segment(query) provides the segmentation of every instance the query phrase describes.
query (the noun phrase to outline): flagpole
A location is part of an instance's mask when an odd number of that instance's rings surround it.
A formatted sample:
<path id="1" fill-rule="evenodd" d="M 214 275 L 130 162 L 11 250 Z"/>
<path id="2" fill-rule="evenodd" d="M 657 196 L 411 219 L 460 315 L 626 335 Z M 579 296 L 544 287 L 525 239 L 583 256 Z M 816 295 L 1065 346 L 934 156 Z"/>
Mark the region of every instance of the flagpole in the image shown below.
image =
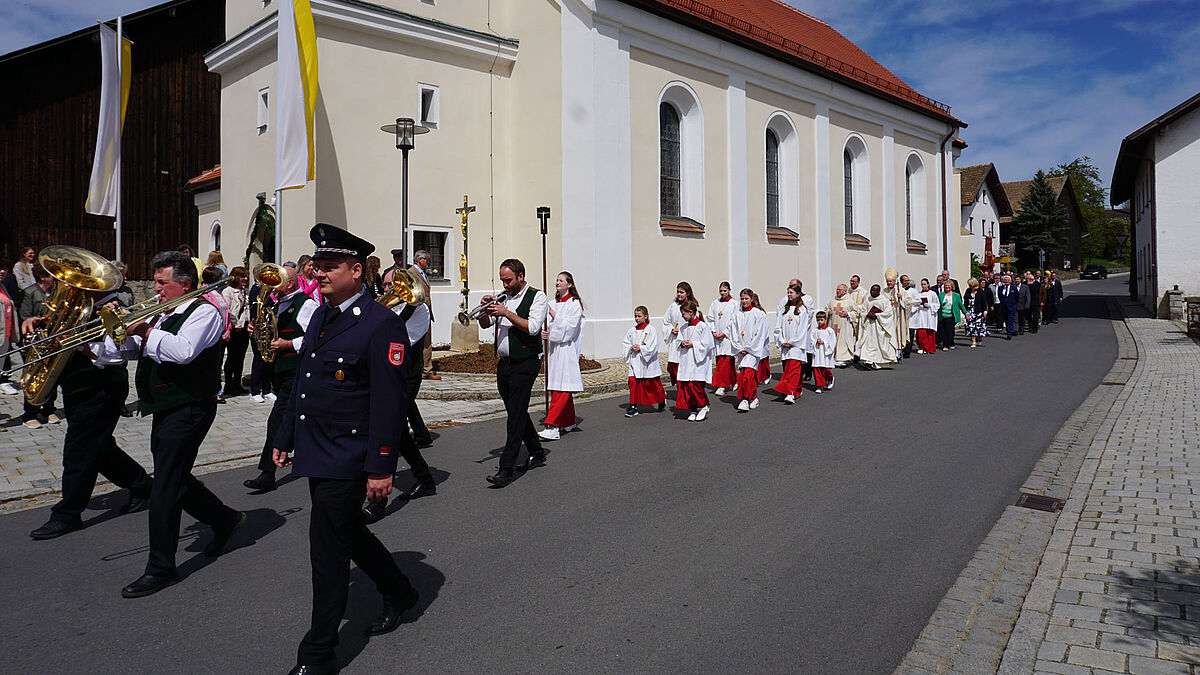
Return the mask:
<path id="1" fill-rule="evenodd" d="M 114 227 L 116 240 L 115 253 L 115 260 L 122 261 L 122 232 L 121 228 L 122 212 L 122 199 L 121 195 L 122 185 L 123 163 L 118 161 L 116 176 L 117 185 L 116 196 L 116 214 L 114 220 Z M 123 42 L 123 17 L 117 16 L 117 61 L 118 85 L 118 114 L 122 128 L 123 120 L 121 116 L 123 104 L 123 75 L 122 64 Z M 117 141 L 119 150 L 124 129 L 120 128 Z"/>
<path id="2" fill-rule="evenodd" d="M 278 188 L 275 192 L 275 225 L 274 248 L 274 258 L 273 262 L 277 264 L 282 264 L 282 257 L 281 253 L 282 249 L 282 200 L 283 190 Z"/>

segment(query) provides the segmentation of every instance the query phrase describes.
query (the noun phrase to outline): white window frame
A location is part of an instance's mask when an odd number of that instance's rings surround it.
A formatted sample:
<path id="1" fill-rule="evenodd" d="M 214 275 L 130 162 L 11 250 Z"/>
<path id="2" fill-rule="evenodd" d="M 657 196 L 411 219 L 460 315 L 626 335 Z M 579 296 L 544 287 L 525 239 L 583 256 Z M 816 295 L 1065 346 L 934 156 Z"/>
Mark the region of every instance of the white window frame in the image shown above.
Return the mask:
<path id="1" fill-rule="evenodd" d="M 911 186 L 908 191 L 912 204 L 906 204 L 906 210 L 911 212 L 911 227 L 906 227 L 906 235 L 908 240 L 927 244 L 928 206 L 927 201 L 928 175 L 923 161 L 918 153 L 912 151 L 906 160 L 905 169 L 905 178 Z M 911 178 L 907 175 L 911 169 Z"/>
<path id="2" fill-rule="evenodd" d="M 438 128 L 440 117 L 440 103 L 439 86 L 422 83 L 418 83 L 417 92 L 417 98 L 418 124 L 434 129 Z M 425 99 L 427 92 L 431 97 L 430 115 L 426 118 L 425 114 Z"/>
<path id="3" fill-rule="evenodd" d="M 270 104 L 270 87 L 265 87 L 258 90 L 256 101 L 257 109 L 257 131 L 258 135 L 264 135 L 268 130 L 269 126 Z"/>
<path id="4" fill-rule="evenodd" d="M 415 233 L 419 232 L 432 233 L 439 233 L 445 235 L 443 250 L 443 265 L 446 269 L 442 269 L 442 278 L 429 278 L 429 285 L 450 284 L 457 278 L 450 274 L 451 269 L 457 270 L 457 253 L 455 249 L 453 233 L 457 230 L 450 226 L 415 224 L 410 223 L 408 233 L 407 250 L 415 253 Z"/>
<path id="5" fill-rule="evenodd" d="M 842 230 L 845 236 L 857 235 L 870 240 L 870 226 L 871 208 L 870 181 L 871 177 L 869 152 L 865 140 L 858 133 L 851 133 L 843 146 L 843 152 L 839 154 L 839 164 L 844 165 L 844 152 L 849 150 L 851 157 L 852 222 L 850 233 L 845 230 L 844 215 Z M 845 212 L 845 201 L 843 196 L 841 212 Z M 842 172 L 842 184 L 845 185 L 844 167 Z"/>
<path id="6" fill-rule="evenodd" d="M 799 198 L 799 169 L 800 165 L 799 150 L 799 136 L 791 117 L 783 111 L 776 111 L 770 115 L 761 135 L 764 145 L 764 159 L 762 166 L 764 181 L 763 199 L 764 211 L 764 225 L 766 221 L 766 193 L 765 130 L 774 132 L 779 142 L 778 153 L 779 197 L 779 226 L 797 235 L 800 233 L 799 216 L 800 211 Z"/>
<path id="7" fill-rule="evenodd" d="M 209 250 L 221 251 L 221 247 L 220 246 L 223 232 L 221 222 L 218 218 L 212 222 L 209 233 L 210 237 L 210 245 Z"/>
<path id="8" fill-rule="evenodd" d="M 664 87 L 653 110 L 655 126 L 657 130 L 661 103 L 666 102 L 674 107 L 680 118 L 680 216 L 704 224 L 704 169 L 703 116 L 698 96 L 692 87 L 682 81 L 672 81 Z M 656 146 L 656 165 L 658 170 L 654 176 L 657 185 L 662 174 L 661 155 Z M 655 188 L 661 205 L 661 185 Z"/>

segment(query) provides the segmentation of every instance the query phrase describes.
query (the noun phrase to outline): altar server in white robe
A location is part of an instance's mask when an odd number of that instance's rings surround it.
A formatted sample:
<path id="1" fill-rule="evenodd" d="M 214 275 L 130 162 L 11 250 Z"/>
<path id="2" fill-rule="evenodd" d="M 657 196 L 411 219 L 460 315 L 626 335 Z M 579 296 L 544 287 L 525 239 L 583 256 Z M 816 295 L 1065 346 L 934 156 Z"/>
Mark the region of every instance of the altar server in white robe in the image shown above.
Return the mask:
<path id="1" fill-rule="evenodd" d="M 555 300 L 549 304 L 550 328 L 543 331 L 543 339 L 548 339 L 547 374 L 551 399 L 544 424 L 545 428 L 538 435 L 545 440 L 559 440 L 560 434 L 571 431 L 577 425 L 573 403 L 573 393 L 582 392 L 583 386 L 579 365 L 581 339 L 585 324 L 584 309 L 571 273 L 563 271 L 556 277 L 555 284 L 556 289 Z"/>
<path id="2" fill-rule="evenodd" d="M 785 403 L 792 404 L 802 394 L 803 378 L 803 367 L 807 362 L 809 351 L 809 334 L 811 330 L 810 311 L 803 301 L 802 288 L 799 284 L 792 284 L 787 291 L 788 303 L 778 310 L 775 319 L 773 335 L 774 342 L 779 345 L 783 366 L 783 371 L 779 383 L 771 390 L 782 396 Z"/>
<path id="3" fill-rule="evenodd" d="M 916 332 L 916 338 L 919 354 L 936 353 L 936 338 L 937 316 L 940 303 L 937 293 L 931 289 L 929 280 L 926 278 L 921 280 L 920 290 L 916 294 L 910 318 L 910 325 Z"/>
<path id="4" fill-rule="evenodd" d="M 758 407 L 758 363 L 769 356 L 770 323 L 766 314 L 757 302 L 755 293 L 749 287 L 741 290 L 739 297 L 741 309 L 736 315 L 732 335 L 733 345 L 738 362 L 738 411 L 746 411 Z"/>
<path id="5" fill-rule="evenodd" d="M 680 355 L 679 348 L 680 339 L 679 334 L 683 326 L 683 320 L 679 309 L 683 303 L 689 300 L 696 302 L 692 288 L 688 282 L 682 281 L 677 285 L 675 298 L 663 313 L 662 321 L 663 339 L 667 347 L 667 368 L 672 386 L 677 384 L 677 372 Z"/>
<path id="6" fill-rule="evenodd" d="M 712 329 L 714 341 L 714 365 L 710 384 L 716 388 L 715 393 L 718 397 L 724 395 L 728 386 L 736 389 L 737 375 L 732 341 L 729 336 L 735 315 L 738 310 L 738 300 L 731 296 L 731 287 L 728 281 L 720 283 L 718 299 L 713 301 L 706 316 L 706 322 Z"/>
<path id="7" fill-rule="evenodd" d="M 881 293 L 881 287 L 877 284 L 871 287 L 868 299 L 861 307 L 862 318 L 858 346 L 859 360 L 869 368 L 877 370 L 884 364 L 892 364 L 896 361 L 891 332 L 895 330 L 891 300 Z"/>
<path id="8" fill-rule="evenodd" d="M 828 323 L 826 312 L 816 312 L 816 324 L 810 334 L 811 351 L 813 356 L 813 374 L 815 389 L 815 393 L 821 393 L 826 389 L 832 389 L 834 382 L 833 368 L 835 363 L 835 355 L 838 338 L 837 334 Z"/>
<path id="9" fill-rule="evenodd" d="M 803 293 L 803 285 L 801 280 L 797 278 L 789 279 L 788 288 L 789 290 L 793 285 L 801 287 L 801 299 L 808 312 L 809 325 L 805 327 L 806 335 L 812 324 L 812 318 L 817 308 L 815 299 L 810 295 Z M 789 304 L 789 297 L 786 288 L 785 293 L 777 304 L 776 313 L 772 318 L 777 317 L 783 309 L 784 305 Z M 768 366 L 763 373 L 760 367 L 760 374 L 761 384 L 768 384 L 770 380 L 770 371 Z M 807 366 L 810 359 L 807 354 L 803 364 Z M 806 380 L 808 376 L 805 371 L 802 375 Z M 765 363 L 769 365 L 769 358 Z"/>
<path id="10" fill-rule="evenodd" d="M 709 411 L 709 403 L 705 387 L 711 366 L 711 355 L 713 348 L 712 328 L 704 321 L 695 301 L 686 301 L 681 307 L 684 326 L 681 333 L 676 409 L 689 411 L 688 421 L 704 421 Z"/>
<path id="11" fill-rule="evenodd" d="M 665 392 L 661 381 L 662 371 L 659 362 L 659 337 L 657 329 L 650 326 L 648 309 L 644 306 L 638 306 L 634 312 L 635 326 L 629 329 L 623 340 L 622 351 L 624 358 L 628 365 L 628 382 L 630 397 L 625 416 L 629 418 L 639 415 L 638 405 L 657 406 L 660 411 L 665 407 Z"/>

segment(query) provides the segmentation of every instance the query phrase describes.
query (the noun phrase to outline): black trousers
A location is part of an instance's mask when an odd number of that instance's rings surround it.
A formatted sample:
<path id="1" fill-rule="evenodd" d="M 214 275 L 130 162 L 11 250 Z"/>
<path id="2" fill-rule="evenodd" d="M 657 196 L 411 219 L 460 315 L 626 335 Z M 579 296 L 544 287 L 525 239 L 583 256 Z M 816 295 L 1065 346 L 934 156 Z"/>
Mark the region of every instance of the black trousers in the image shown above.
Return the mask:
<path id="1" fill-rule="evenodd" d="M 311 627 L 299 645 L 297 663 L 301 665 L 334 665 L 339 626 L 345 612 L 349 591 L 350 565 L 352 561 L 374 582 L 378 591 L 385 595 L 401 595 L 411 591 L 411 584 L 395 563 L 390 553 L 364 523 L 362 505 L 366 495 L 366 479 L 349 480 L 309 478 L 309 487 L 312 504 L 309 533 L 313 596 Z"/>
<path id="2" fill-rule="evenodd" d="M 293 387 L 296 370 L 294 368 L 283 373 L 271 372 L 271 385 L 277 396 L 267 421 L 266 434 L 258 468 L 273 475 L 277 468 L 273 460 L 274 438 L 284 415 Z"/>
<path id="3" fill-rule="evenodd" d="M 429 466 L 420 451 L 418 444 L 424 444 L 431 441 L 431 436 L 423 421 L 416 402 L 416 397 L 419 391 L 421 382 L 421 372 L 410 374 L 407 380 L 407 388 L 409 399 L 407 411 L 407 418 L 412 430 L 411 434 L 406 434 L 401 443 L 400 452 L 401 456 L 410 467 L 414 478 L 418 481 L 430 485 L 434 484 Z"/>
<path id="4" fill-rule="evenodd" d="M 256 341 L 251 340 L 250 344 L 253 351 L 253 356 L 251 365 L 250 388 L 251 394 L 264 394 L 271 392 L 271 377 L 273 370 L 273 364 L 269 364 L 263 361 L 259 352 Z"/>
<path id="5" fill-rule="evenodd" d="M 146 574 L 163 575 L 174 573 L 181 515 L 182 510 L 208 526 L 223 526 L 229 524 L 238 513 L 226 505 L 191 473 L 200 446 L 215 417 L 217 403 L 214 397 L 152 414 L 151 449 L 154 460 L 154 471 L 149 513 L 149 557 Z"/>
<path id="6" fill-rule="evenodd" d="M 407 417 L 414 441 L 420 445 L 426 445 L 432 442 L 432 438 L 417 405 L 417 396 L 419 392 L 422 380 L 421 373 L 409 375 L 407 381 L 407 389 L 409 401 L 407 413 Z"/>
<path id="7" fill-rule="evenodd" d="M 955 346 L 955 321 L 953 317 L 942 317 L 939 315 L 938 321 L 937 336 L 938 342 L 942 347 L 946 348 Z"/>
<path id="8" fill-rule="evenodd" d="M 530 453 L 536 455 L 544 453 L 538 435 L 528 412 L 531 394 L 531 389 L 540 369 L 540 360 L 536 358 L 515 361 L 506 357 L 501 357 L 497 367 L 497 384 L 499 393 L 504 402 L 507 417 L 506 442 L 500 457 L 499 466 L 500 471 L 511 471 L 515 468 L 521 443 L 524 442 Z"/>
<path id="9" fill-rule="evenodd" d="M 1027 311 L 1028 326 L 1027 330 L 1033 333 L 1037 333 L 1041 322 L 1041 308 L 1035 305 L 1030 307 Z"/>
<path id="10" fill-rule="evenodd" d="M 226 358 L 224 366 L 224 392 L 228 394 L 242 390 L 241 380 L 243 375 L 245 355 L 249 344 L 249 334 L 247 328 L 232 328 L 230 332 L 230 339 L 226 345 Z"/>
<path id="11" fill-rule="evenodd" d="M 1056 300 L 1047 304 L 1047 322 L 1058 322 L 1058 313 L 1060 301 Z"/>
<path id="12" fill-rule="evenodd" d="M 1017 322 L 1018 334 L 1024 334 L 1026 331 L 1026 326 L 1028 319 L 1029 309 L 1017 309 Z"/>
<path id="13" fill-rule="evenodd" d="M 145 498 L 150 496 L 152 481 L 142 466 L 120 448 L 113 437 L 128 391 L 128 377 L 121 377 L 93 386 L 63 392 L 64 411 L 68 419 L 68 428 L 64 440 L 62 486 L 62 499 L 51 508 L 51 521 L 71 523 L 78 521 L 92 495 L 98 475 L 102 475 L 116 486 L 129 489 L 135 497 Z"/>
<path id="14" fill-rule="evenodd" d="M 37 418 L 39 415 L 45 417 L 55 412 L 56 408 L 57 391 L 51 393 L 49 399 L 39 406 L 32 405 L 26 400 L 22 400 L 23 408 L 22 422 Z"/>

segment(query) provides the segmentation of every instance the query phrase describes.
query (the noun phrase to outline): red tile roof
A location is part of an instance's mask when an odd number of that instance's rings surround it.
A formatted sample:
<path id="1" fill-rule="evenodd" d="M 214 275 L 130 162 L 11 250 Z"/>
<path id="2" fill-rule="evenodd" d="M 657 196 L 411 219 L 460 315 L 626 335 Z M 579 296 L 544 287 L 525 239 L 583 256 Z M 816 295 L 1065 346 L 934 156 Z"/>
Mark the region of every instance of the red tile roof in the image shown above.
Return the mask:
<path id="1" fill-rule="evenodd" d="M 773 50 L 797 58 L 822 70 L 851 80 L 961 126 L 967 126 L 951 116 L 949 106 L 922 95 L 826 23 L 778 0 L 624 0 L 630 4 L 671 16 L 671 11 L 699 20 L 708 26 L 730 32 Z"/>
<path id="2" fill-rule="evenodd" d="M 190 179 L 186 183 L 187 186 L 194 186 L 206 183 L 210 181 L 219 180 L 221 173 L 221 165 L 218 163 L 213 167 Z"/>

